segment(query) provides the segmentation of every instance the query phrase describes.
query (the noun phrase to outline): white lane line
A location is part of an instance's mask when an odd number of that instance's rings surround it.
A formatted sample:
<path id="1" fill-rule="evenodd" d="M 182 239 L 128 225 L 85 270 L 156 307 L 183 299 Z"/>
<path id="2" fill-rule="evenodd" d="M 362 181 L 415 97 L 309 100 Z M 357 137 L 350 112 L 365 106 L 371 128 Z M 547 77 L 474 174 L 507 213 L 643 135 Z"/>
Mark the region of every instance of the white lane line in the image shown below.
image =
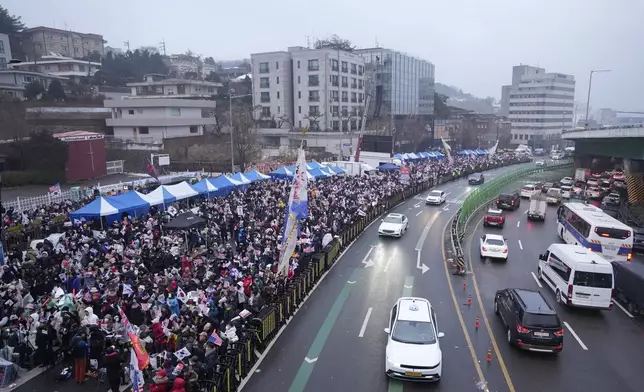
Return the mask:
<path id="1" fill-rule="evenodd" d="M 433 224 L 438 217 L 439 215 L 442 211 L 440 210 L 436 212 L 435 212 L 431 219 L 430 220 L 425 227 L 417 243 L 415 250 L 417 251 L 422 250 L 425 240 Z"/>
<path id="2" fill-rule="evenodd" d="M 419 208 L 421 203 L 422 202 L 419 202 L 414 205 L 415 208 Z"/>
<path id="3" fill-rule="evenodd" d="M 520 250 L 523 250 L 523 248 L 521 240 L 518 240 L 518 243 Z"/>
<path id="4" fill-rule="evenodd" d="M 517 221 L 517 228 L 520 227 L 520 221 Z"/>
<path id="5" fill-rule="evenodd" d="M 420 210 L 422 211 L 420 211 L 415 215 L 418 216 L 424 211 Z"/>
<path id="6" fill-rule="evenodd" d="M 582 349 L 587 351 L 588 349 L 587 347 L 582 341 L 576 333 L 569 324 L 565 321 L 563 323 L 572 335 L 575 338 L 582 348 Z"/>
<path id="7" fill-rule="evenodd" d="M 372 308 L 370 306 L 368 309 L 364 320 L 360 331 L 358 337 L 361 338 L 364 336 L 366 328 L 372 312 Z"/>
<path id="8" fill-rule="evenodd" d="M 634 316 L 628 311 L 618 302 L 614 300 L 614 304 L 618 306 L 629 318 L 634 318 Z"/>
<path id="9" fill-rule="evenodd" d="M 369 250 L 366 254 L 362 260 L 363 265 L 366 261 L 367 261 L 369 257 L 372 252 L 372 251 L 377 247 L 372 245 Z"/>
<path id="10" fill-rule="evenodd" d="M 447 191 L 446 196 L 448 196 L 452 193 L 450 192 L 448 192 Z"/>
<path id="11" fill-rule="evenodd" d="M 525 210 L 524 213 L 525 214 L 527 214 L 529 210 Z"/>
<path id="12" fill-rule="evenodd" d="M 543 287 L 541 283 L 537 277 L 534 272 L 531 272 L 531 274 L 532 276 L 539 288 L 543 288 Z"/>
<path id="13" fill-rule="evenodd" d="M 387 272 L 391 264 L 391 263 L 395 257 L 397 250 L 398 249 L 394 249 L 394 250 L 391 256 L 388 258 L 384 268 L 383 272 Z"/>

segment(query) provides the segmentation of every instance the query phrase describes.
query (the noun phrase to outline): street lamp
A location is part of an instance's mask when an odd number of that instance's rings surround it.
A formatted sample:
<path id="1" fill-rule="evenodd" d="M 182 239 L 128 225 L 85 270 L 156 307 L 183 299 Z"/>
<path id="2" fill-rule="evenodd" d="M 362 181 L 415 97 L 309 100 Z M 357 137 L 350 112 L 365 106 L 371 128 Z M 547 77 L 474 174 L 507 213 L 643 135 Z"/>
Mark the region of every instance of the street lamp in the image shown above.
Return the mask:
<path id="1" fill-rule="evenodd" d="M 230 132 L 231 154 L 231 173 L 233 174 L 235 173 L 234 164 L 234 145 L 233 135 L 232 112 L 232 100 L 235 99 L 250 96 L 253 94 L 233 95 L 236 91 L 233 89 L 229 89 L 229 126 Z"/>
<path id="2" fill-rule="evenodd" d="M 589 109 L 591 93 L 592 82 L 593 74 L 596 73 L 602 73 L 611 72 L 611 70 L 591 70 L 590 73 L 588 90 L 587 101 L 585 123 L 585 129 L 588 129 L 589 119 Z"/>

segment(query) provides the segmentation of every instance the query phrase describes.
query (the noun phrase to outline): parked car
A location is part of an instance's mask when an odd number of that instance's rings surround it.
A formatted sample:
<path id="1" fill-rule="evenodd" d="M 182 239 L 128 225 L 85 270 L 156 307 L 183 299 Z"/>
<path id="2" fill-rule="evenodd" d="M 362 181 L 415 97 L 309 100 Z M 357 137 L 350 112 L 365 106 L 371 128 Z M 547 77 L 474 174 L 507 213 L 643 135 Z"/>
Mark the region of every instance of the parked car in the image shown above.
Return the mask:
<path id="1" fill-rule="evenodd" d="M 502 209 L 506 209 L 515 210 L 520 207 L 521 200 L 517 191 L 513 193 L 504 193 L 500 194 L 496 201 L 497 208 Z"/>
<path id="2" fill-rule="evenodd" d="M 484 217 L 483 222 L 484 227 L 493 226 L 503 228 L 505 222 L 505 218 L 502 210 L 498 209 L 490 208 Z"/>
<path id="3" fill-rule="evenodd" d="M 471 185 L 480 185 L 484 183 L 484 177 L 483 173 L 474 173 L 468 177 L 468 183 Z"/>
<path id="4" fill-rule="evenodd" d="M 543 167 L 547 166 L 547 162 L 544 160 L 539 160 L 535 162 L 535 165 L 539 167 Z"/>

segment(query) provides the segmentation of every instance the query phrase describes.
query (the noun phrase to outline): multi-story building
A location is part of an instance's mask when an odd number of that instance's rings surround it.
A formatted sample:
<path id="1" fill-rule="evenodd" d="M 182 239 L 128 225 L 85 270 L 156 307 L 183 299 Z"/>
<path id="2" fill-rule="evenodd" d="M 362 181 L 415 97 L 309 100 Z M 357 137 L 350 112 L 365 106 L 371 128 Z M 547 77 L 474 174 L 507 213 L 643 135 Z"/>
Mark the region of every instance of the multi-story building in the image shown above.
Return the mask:
<path id="1" fill-rule="evenodd" d="M 481 148 L 486 149 L 492 147 L 498 139 L 500 146 L 506 147 L 509 143 L 511 128 L 511 123 L 507 118 L 494 115 L 495 114 L 487 114 L 468 112 L 456 114 L 449 119 L 435 120 L 435 131 L 434 135 L 436 139 L 442 138 L 446 141 L 450 141 L 457 149 L 477 149 Z"/>
<path id="2" fill-rule="evenodd" d="M 67 78 L 44 73 L 33 72 L 11 69 L 7 70 L 0 70 L 0 93 L 5 93 L 16 98 L 23 99 L 25 87 L 32 82 L 37 82 L 41 84 L 46 91 L 52 81 L 57 80 L 64 84 L 67 80 Z"/>
<path id="3" fill-rule="evenodd" d="M 12 68 L 27 71 L 44 73 L 68 78 L 75 83 L 80 83 L 81 79 L 93 76 L 97 71 L 101 69 L 102 64 L 99 62 L 94 62 L 65 57 L 58 55 L 49 55 L 47 56 L 42 56 L 40 60 L 34 61 L 16 63 L 12 64 Z"/>
<path id="4" fill-rule="evenodd" d="M 394 50 L 382 48 L 369 48 L 354 51 L 365 59 L 366 71 L 368 77 L 374 78 L 370 84 L 371 102 L 369 114 L 375 116 L 385 115 L 389 116 L 392 112 L 395 117 L 414 115 L 421 116 L 432 116 L 434 111 L 434 87 L 435 67 L 431 62 L 413 57 Z"/>
<path id="5" fill-rule="evenodd" d="M 89 55 L 95 52 L 102 58 L 105 54 L 104 45 L 106 42 L 101 35 L 89 33 L 82 33 L 40 26 L 38 27 L 26 29 L 22 31 L 22 43 L 23 49 L 27 56 L 27 60 L 33 61 L 38 59 L 51 53 L 56 53 L 66 57 L 77 58 L 81 58 Z"/>
<path id="6" fill-rule="evenodd" d="M 180 78 L 184 77 L 186 73 L 194 73 L 198 75 L 199 71 L 200 63 L 199 58 L 192 56 L 184 54 L 176 54 L 168 57 L 166 61 L 169 69 L 170 74 L 176 77 Z"/>
<path id="7" fill-rule="evenodd" d="M 312 131 L 324 131 L 357 130 L 365 106 L 365 95 L 364 58 L 354 53 L 330 49 L 311 49 L 300 47 L 289 47 L 288 51 L 251 54 L 253 93 L 253 103 L 262 107 L 258 116 L 260 120 L 275 121 L 285 127 L 290 127 Z"/>
<path id="8" fill-rule="evenodd" d="M 127 98 L 200 98 L 209 99 L 218 94 L 219 90 L 223 85 L 220 83 L 185 79 L 169 78 L 165 75 L 157 74 L 146 74 L 143 82 L 128 83 L 127 86 L 131 88 L 131 96 Z"/>
<path id="9" fill-rule="evenodd" d="M 502 103 L 507 102 L 507 113 L 512 125 L 511 136 L 511 143 L 546 147 L 554 143 L 561 138 L 562 129 L 573 127 L 575 82 L 574 76 L 558 73 L 548 73 L 542 68 L 524 65 L 513 66 L 512 85 L 502 87 Z"/>
<path id="10" fill-rule="evenodd" d="M 11 51 L 9 36 L 5 34 L 0 33 L 0 70 L 6 70 L 12 58 Z"/>
<path id="11" fill-rule="evenodd" d="M 213 111 L 217 104 L 212 100 L 172 99 L 174 98 L 154 99 L 143 99 L 104 100 L 104 106 L 111 109 L 111 117 L 106 120 L 106 125 L 113 128 L 114 138 L 127 141 L 157 143 L 166 138 L 203 135 L 205 126 L 214 126 L 217 122 L 216 118 L 204 116 L 204 111 Z"/>

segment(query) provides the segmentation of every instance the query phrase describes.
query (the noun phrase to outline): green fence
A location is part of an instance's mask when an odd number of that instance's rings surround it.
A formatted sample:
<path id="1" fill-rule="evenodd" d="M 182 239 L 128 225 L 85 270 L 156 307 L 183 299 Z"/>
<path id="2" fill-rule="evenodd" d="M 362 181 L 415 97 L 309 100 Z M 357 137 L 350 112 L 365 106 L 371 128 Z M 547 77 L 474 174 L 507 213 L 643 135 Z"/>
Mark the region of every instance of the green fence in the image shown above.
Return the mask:
<path id="1" fill-rule="evenodd" d="M 465 199 L 458 215 L 456 228 L 458 232 L 458 236 L 461 240 L 465 228 L 469 220 L 477 211 L 480 208 L 499 195 L 507 186 L 535 173 L 565 169 L 574 167 L 572 162 L 568 162 L 556 165 L 548 166 L 522 168 L 509 172 L 486 183 L 479 187 Z"/>

